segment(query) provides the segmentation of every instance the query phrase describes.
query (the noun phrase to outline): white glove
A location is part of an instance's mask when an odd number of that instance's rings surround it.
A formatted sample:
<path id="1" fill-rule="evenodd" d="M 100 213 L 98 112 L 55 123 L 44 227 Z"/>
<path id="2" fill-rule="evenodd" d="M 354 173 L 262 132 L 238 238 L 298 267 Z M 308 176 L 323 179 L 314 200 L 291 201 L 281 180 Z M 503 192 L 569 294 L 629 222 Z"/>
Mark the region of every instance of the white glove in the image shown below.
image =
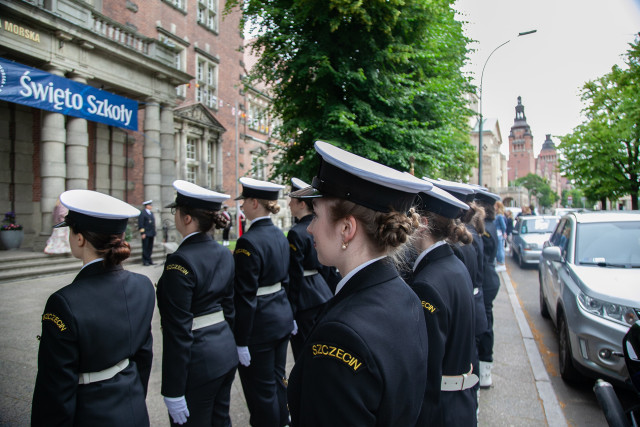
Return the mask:
<path id="1" fill-rule="evenodd" d="M 239 359 L 240 363 L 241 364 L 246 367 L 250 366 L 251 358 L 248 347 L 244 346 L 238 346 L 237 349 Z"/>
<path id="2" fill-rule="evenodd" d="M 292 335 L 296 335 L 298 332 L 298 328 L 297 323 L 294 319 L 293 324 L 293 329 L 291 333 Z"/>
<path id="3" fill-rule="evenodd" d="M 174 423 L 179 424 L 183 424 L 187 422 L 187 417 L 189 417 L 189 411 L 187 407 L 186 401 L 184 396 L 180 396 L 182 397 L 172 398 L 164 397 L 164 401 L 169 413 L 172 418 Z"/>

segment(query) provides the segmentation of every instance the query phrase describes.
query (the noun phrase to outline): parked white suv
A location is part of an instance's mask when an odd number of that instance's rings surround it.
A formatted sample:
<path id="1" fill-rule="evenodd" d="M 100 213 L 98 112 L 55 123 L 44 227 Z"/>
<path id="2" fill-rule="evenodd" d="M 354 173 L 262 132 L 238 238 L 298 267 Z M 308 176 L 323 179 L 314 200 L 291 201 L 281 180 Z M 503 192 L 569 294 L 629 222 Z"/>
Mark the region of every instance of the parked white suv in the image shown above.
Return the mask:
<path id="1" fill-rule="evenodd" d="M 562 217 L 551 237 L 543 249 L 539 265 L 540 297 L 540 308 L 542 316 L 551 318 L 557 327 L 559 339 L 559 364 L 562 378 L 570 382 L 579 379 L 581 374 L 622 382 L 628 381 L 628 373 L 623 359 L 614 354 L 622 352 L 621 344 L 623 337 L 630 327 L 640 317 L 640 212 L 616 211 L 612 212 L 571 212 Z"/>

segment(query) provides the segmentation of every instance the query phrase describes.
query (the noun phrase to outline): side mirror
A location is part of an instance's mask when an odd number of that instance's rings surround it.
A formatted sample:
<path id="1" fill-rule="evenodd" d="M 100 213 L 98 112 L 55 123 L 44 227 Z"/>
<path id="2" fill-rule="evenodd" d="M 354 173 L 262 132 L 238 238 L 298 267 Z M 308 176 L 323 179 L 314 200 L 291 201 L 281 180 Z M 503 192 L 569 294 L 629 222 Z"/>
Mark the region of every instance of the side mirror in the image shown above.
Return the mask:
<path id="1" fill-rule="evenodd" d="M 556 246 L 550 246 L 545 248 L 544 248 L 542 252 L 542 257 L 546 260 L 550 261 L 561 262 L 562 261 L 562 257 L 560 247 Z"/>
<path id="2" fill-rule="evenodd" d="M 640 391 L 640 321 L 636 321 L 631 327 L 623 339 L 623 344 L 622 346 L 626 365 L 629 373 L 630 379 L 637 391 Z"/>

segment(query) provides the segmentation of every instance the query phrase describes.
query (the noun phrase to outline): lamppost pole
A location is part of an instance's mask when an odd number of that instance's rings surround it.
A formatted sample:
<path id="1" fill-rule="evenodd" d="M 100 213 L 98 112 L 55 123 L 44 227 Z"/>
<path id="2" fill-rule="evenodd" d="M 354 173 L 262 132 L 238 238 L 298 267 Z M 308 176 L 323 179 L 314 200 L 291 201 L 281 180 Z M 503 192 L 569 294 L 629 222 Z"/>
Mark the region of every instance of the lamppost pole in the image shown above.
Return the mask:
<path id="1" fill-rule="evenodd" d="M 498 46 L 490 53 L 485 62 L 482 69 L 481 76 L 480 86 L 479 91 L 479 130 L 478 157 L 479 155 L 478 164 L 478 185 L 482 187 L 482 170 L 483 156 L 482 152 L 483 148 L 483 117 L 482 106 L 483 84 L 483 80 L 484 72 L 488 62 L 491 57 L 497 50 L 511 41 L 513 39 L 509 39 Z M 528 35 L 537 32 L 537 30 L 532 30 L 524 32 L 520 32 L 517 37 Z"/>

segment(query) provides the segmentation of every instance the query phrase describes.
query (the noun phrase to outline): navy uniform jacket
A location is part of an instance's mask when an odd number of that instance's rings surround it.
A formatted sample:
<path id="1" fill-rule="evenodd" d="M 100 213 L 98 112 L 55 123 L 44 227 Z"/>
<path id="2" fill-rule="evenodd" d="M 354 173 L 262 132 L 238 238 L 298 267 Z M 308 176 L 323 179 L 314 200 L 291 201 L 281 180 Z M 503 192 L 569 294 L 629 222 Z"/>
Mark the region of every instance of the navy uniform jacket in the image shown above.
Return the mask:
<path id="1" fill-rule="evenodd" d="M 290 249 L 289 284 L 288 296 L 294 313 L 316 307 L 323 304 L 332 297 L 332 293 L 322 274 L 316 274 L 304 277 L 304 270 L 316 270 L 321 271 L 324 266 L 318 261 L 317 253 L 314 247 L 313 237 L 306 230 L 312 219 L 312 214 L 302 218 L 294 227 L 289 230 L 287 237 Z"/>
<path id="2" fill-rule="evenodd" d="M 499 289 L 500 280 L 495 270 L 495 260 L 499 244 L 497 234 L 496 226 L 494 221 L 485 221 L 485 232 L 482 237 L 484 249 L 484 263 L 483 288 L 485 292 L 491 294 L 491 290 Z"/>
<path id="3" fill-rule="evenodd" d="M 414 426 L 422 405 L 427 376 L 427 334 L 419 299 L 400 277 L 386 257 L 367 266 L 353 275 L 339 292 L 327 303 L 291 372 L 287 393 L 292 426 Z"/>
<path id="4" fill-rule="evenodd" d="M 234 253 L 235 267 L 235 289 L 234 298 L 236 313 L 236 319 L 234 331 L 237 345 L 244 346 L 267 343 L 287 337 L 293 329 L 293 313 L 285 291 L 288 286 L 289 256 L 289 244 L 281 230 L 277 228 L 268 217 L 252 223 L 249 228 L 237 241 Z M 257 288 L 274 285 L 280 282 L 284 288 L 275 293 L 257 297 Z"/>
<path id="5" fill-rule="evenodd" d="M 475 325 L 476 337 L 486 331 L 488 326 L 485 309 L 482 284 L 484 272 L 484 256 L 482 239 L 472 225 L 466 224 L 467 229 L 473 235 L 473 243 L 465 245 L 460 243 L 454 247 L 454 252 L 461 260 L 465 265 L 471 277 L 474 289 L 475 321 Z"/>
<path id="6" fill-rule="evenodd" d="M 216 243 L 207 233 L 199 233 L 189 237 L 183 241 L 175 252 L 167 256 L 163 273 L 158 282 L 157 289 L 158 308 L 160 312 L 163 337 L 163 353 L 161 394 L 166 397 L 181 397 L 188 390 L 224 375 L 238 364 L 237 352 L 231 328 L 234 318 L 233 295 L 233 281 L 234 269 L 232 256 L 229 250 Z M 226 321 L 192 331 L 193 318 L 220 311 L 224 311 Z"/>
<path id="7" fill-rule="evenodd" d="M 156 237 L 156 229 L 155 218 L 153 213 L 147 213 L 146 209 L 143 209 L 140 214 L 138 218 L 138 228 L 141 234 L 143 233 L 150 237 Z"/>
<path id="8" fill-rule="evenodd" d="M 42 332 L 38 356 L 38 370 L 32 404 L 32 426 L 72 425 L 113 426 L 133 426 L 150 425 L 145 400 L 152 360 L 152 346 L 151 323 L 155 303 L 153 285 L 147 277 L 124 270 L 121 266 L 106 268 L 101 261 L 83 267 L 71 284 L 52 294 L 47 301 L 42 319 Z M 109 380 L 79 385 L 80 373 L 98 372 L 111 367 L 128 358 L 129 366 Z"/>
<path id="9" fill-rule="evenodd" d="M 422 301 L 424 311 L 429 342 L 428 371 L 428 379 L 424 402 L 418 425 L 425 426 L 467 426 L 476 425 L 476 391 L 472 388 L 462 391 L 441 391 L 441 383 L 442 375 L 454 376 L 468 373 L 476 360 L 475 324 L 473 286 L 468 272 L 464 264 L 457 258 L 449 245 L 445 244 L 433 249 L 422 258 L 415 271 L 412 287 Z"/>

